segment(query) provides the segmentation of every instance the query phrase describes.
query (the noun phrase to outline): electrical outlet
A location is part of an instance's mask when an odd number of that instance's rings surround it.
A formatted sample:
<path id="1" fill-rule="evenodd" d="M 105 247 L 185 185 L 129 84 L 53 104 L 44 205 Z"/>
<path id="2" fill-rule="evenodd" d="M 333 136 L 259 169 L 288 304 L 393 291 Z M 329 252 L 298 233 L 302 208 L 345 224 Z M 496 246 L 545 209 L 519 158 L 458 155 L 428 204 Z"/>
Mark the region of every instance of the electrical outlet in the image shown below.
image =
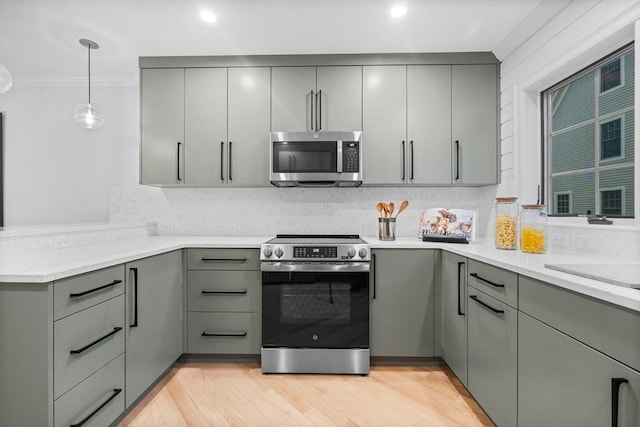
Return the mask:
<path id="1" fill-rule="evenodd" d="M 158 226 L 158 232 L 161 233 L 168 233 L 174 230 L 174 224 L 172 223 L 159 223 Z"/>
<path id="2" fill-rule="evenodd" d="M 56 236 L 54 239 L 53 245 L 54 249 L 59 249 L 66 248 L 72 246 L 72 238 L 68 235 L 59 235 L 61 236 Z"/>
<path id="3" fill-rule="evenodd" d="M 247 224 L 243 223 L 238 222 L 240 223 L 235 223 L 232 225 L 232 229 L 236 231 L 240 231 L 245 229 Z"/>
<path id="4" fill-rule="evenodd" d="M 575 240 L 575 249 L 580 252 L 597 252 L 598 248 L 597 247 L 597 242 L 595 237 L 589 236 L 577 236 Z"/>
<path id="5" fill-rule="evenodd" d="M 564 233 L 552 233 L 549 240 L 550 246 L 555 248 L 562 249 L 566 249 L 570 248 L 570 238 L 568 234 Z"/>

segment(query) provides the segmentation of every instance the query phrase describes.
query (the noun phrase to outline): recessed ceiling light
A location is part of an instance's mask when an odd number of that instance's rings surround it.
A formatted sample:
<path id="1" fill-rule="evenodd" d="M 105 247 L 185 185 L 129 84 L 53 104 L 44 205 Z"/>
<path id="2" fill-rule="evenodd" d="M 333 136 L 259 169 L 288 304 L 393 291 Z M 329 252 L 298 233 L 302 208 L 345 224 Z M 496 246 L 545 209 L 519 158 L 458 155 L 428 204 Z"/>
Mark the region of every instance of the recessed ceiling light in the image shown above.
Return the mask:
<path id="1" fill-rule="evenodd" d="M 217 18 L 215 14 L 213 12 L 206 10 L 204 10 L 200 12 L 200 17 L 204 22 L 208 23 L 212 23 L 216 22 Z"/>
<path id="2" fill-rule="evenodd" d="M 407 8 L 403 5 L 397 5 L 391 8 L 391 16 L 395 18 L 399 18 L 403 16 L 407 13 Z"/>

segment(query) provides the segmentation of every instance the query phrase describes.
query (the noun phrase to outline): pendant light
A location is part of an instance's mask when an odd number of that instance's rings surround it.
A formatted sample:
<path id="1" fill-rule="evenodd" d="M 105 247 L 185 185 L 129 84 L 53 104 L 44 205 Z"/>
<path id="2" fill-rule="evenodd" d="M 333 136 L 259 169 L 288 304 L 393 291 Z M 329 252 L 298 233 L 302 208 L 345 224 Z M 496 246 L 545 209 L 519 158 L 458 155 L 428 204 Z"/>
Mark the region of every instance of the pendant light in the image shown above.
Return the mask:
<path id="1" fill-rule="evenodd" d="M 86 39 L 80 39 L 79 41 L 81 45 L 87 48 L 88 52 L 88 103 L 78 105 L 74 108 L 73 115 L 75 122 L 79 125 L 85 128 L 92 129 L 98 128 L 104 124 L 104 120 L 101 113 L 100 113 L 91 105 L 91 70 L 90 59 L 91 55 L 90 53 L 92 49 L 98 49 L 99 45 L 94 41 Z"/>
<path id="2" fill-rule="evenodd" d="M 11 89 L 13 82 L 12 76 L 8 69 L 1 64 L 0 65 L 0 94 L 6 93 L 7 92 Z"/>

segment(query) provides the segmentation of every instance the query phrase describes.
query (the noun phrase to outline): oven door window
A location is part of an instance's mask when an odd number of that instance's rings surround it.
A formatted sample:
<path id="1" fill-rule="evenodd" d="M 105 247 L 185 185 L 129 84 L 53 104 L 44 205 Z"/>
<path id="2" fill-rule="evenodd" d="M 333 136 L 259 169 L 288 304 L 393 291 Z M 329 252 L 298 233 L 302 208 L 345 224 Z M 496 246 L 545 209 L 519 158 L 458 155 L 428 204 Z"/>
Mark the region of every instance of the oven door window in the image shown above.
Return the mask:
<path id="1" fill-rule="evenodd" d="M 273 142 L 273 173 L 337 173 L 337 141 L 310 141 L 308 142 Z"/>
<path id="2" fill-rule="evenodd" d="M 324 348 L 369 348 L 369 302 L 368 273 L 359 272 L 349 273 L 285 272 L 263 272 L 263 347 Z"/>

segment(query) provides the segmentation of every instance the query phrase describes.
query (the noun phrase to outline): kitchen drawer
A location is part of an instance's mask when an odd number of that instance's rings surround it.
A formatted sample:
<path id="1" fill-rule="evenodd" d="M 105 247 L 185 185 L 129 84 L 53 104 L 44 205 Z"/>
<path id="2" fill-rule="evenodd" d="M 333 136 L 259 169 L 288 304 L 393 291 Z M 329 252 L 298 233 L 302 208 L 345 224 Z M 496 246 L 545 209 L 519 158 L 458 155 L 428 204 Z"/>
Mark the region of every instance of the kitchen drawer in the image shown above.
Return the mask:
<path id="1" fill-rule="evenodd" d="M 122 264 L 112 267 L 76 276 L 55 281 L 54 284 L 54 320 L 67 316 L 107 300 L 124 293 L 124 267 Z"/>
<path id="2" fill-rule="evenodd" d="M 261 302 L 261 273 L 257 271 L 188 271 L 188 311 L 250 312 L 260 312 Z"/>
<path id="3" fill-rule="evenodd" d="M 468 347 L 467 388 L 473 396 L 497 426 L 515 426 L 517 422 L 517 393 L 518 329 L 518 311 L 504 303 L 483 293 L 470 288 L 467 303 Z"/>
<path id="4" fill-rule="evenodd" d="M 640 313 L 577 293 L 543 282 L 526 277 L 520 275 L 520 285 L 519 306 L 521 311 L 558 330 L 586 344 L 635 369 L 640 371 Z"/>
<path id="5" fill-rule="evenodd" d="M 192 312 L 188 315 L 188 322 L 187 353 L 234 354 L 259 354 L 261 346 L 261 313 L 216 313 Z M 210 336 L 202 336 L 206 333 Z"/>
<path id="6" fill-rule="evenodd" d="M 477 289 L 484 292 L 502 302 L 504 302 L 513 307 L 518 309 L 518 277 L 516 273 L 474 260 L 469 259 L 468 264 L 468 285 L 472 286 Z"/>
<path id="7" fill-rule="evenodd" d="M 187 264 L 189 270 L 260 270 L 259 249 L 187 249 Z"/>
<path id="8" fill-rule="evenodd" d="M 110 300 L 55 322 L 54 327 L 54 399 L 58 397 L 102 367 L 119 355 L 124 352 L 124 322 L 125 296 L 121 295 Z"/>
<path id="9" fill-rule="evenodd" d="M 121 355 L 66 393 L 54 402 L 54 426 L 59 427 L 67 427 L 76 424 L 86 427 L 102 427 L 110 425 L 125 410 L 124 399 L 124 355 Z M 89 417 L 85 424 L 80 422 Z M 91 416 L 99 407 L 100 409 Z"/>

